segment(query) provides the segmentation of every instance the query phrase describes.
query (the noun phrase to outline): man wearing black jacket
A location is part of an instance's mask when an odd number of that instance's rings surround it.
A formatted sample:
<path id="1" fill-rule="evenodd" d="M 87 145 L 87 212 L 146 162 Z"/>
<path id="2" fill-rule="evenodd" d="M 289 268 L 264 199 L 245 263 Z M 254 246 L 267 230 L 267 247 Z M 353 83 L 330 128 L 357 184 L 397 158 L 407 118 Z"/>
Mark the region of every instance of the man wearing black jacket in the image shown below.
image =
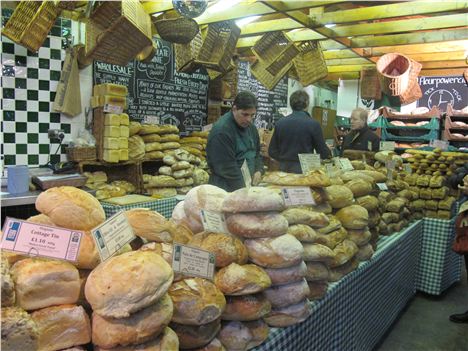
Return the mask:
<path id="1" fill-rule="evenodd" d="M 281 119 L 276 123 L 274 132 L 271 139 L 268 152 L 271 157 L 279 162 L 281 171 L 292 173 L 302 173 L 300 164 L 298 154 L 318 152 L 323 160 L 330 157 L 330 151 L 325 142 L 320 124 L 310 116 L 307 110 L 309 103 L 309 96 L 305 91 L 300 90 L 293 93 L 290 97 L 290 105 L 293 111 L 291 114 Z"/>
<path id="2" fill-rule="evenodd" d="M 349 149 L 353 150 L 372 151 L 376 152 L 379 151 L 380 138 L 367 126 L 368 111 L 361 108 L 357 108 L 352 111 L 350 120 L 351 124 L 351 129 L 350 133 L 345 136 L 342 147 L 342 151 Z"/>

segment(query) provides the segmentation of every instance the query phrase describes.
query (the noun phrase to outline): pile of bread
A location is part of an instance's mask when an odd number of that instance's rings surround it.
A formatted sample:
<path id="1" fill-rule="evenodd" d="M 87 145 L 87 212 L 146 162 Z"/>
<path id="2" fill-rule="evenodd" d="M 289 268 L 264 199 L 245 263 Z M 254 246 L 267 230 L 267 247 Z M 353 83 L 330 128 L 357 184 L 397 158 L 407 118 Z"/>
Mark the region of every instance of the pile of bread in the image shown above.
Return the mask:
<path id="1" fill-rule="evenodd" d="M 106 173 L 102 171 L 96 171 L 94 172 L 84 172 L 83 175 L 87 177 L 87 181 L 85 186 L 96 191 L 95 197 L 99 200 L 107 199 L 114 197 L 123 196 L 127 194 L 135 193 L 136 189 L 135 185 L 127 181 L 123 180 L 118 180 L 108 183 L 108 178 Z"/>
<path id="2" fill-rule="evenodd" d="M 468 156 L 466 153 L 456 152 L 444 152 L 437 148 L 432 151 L 428 151 L 409 149 L 406 150 L 404 155 L 405 161 L 409 162 L 414 173 L 418 175 L 443 176 L 450 176 L 458 168 L 464 165 L 464 163 L 468 161 Z"/>
<path id="3" fill-rule="evenodd" d="M 195 131 L 190 134 L 190 136 L 186 137 L 180 139 L 181 148 L 196 156 L 200 157 L 204 160 L 206 156 L 206 148 L 207 140 L 209 132 L 207 131 Z"/>

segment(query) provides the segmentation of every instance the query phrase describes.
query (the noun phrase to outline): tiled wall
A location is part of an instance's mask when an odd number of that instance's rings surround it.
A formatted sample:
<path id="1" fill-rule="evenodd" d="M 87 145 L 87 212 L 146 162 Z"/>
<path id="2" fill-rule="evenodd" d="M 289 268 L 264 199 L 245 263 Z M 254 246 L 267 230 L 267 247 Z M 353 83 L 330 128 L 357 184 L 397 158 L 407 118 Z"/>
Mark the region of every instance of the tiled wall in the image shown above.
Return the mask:
<path id="1" fill-rule="evenodd" d="M 15 44 L 5 36 L 1 37 L 2 89 L 2 118 L 1 127 L 3 139 L 1 145 L 1 152 L 4 166 L 13 165 L 28 165 L 33 167 L 48 163 L 49 155 L 55 152 L 60 142 L 48 139 L 47 129 L 63 129 L 68 137 L 71 132 L 72 123 L 70 119 L 51 110 L 61 71 L 61 67 L 65 52 L 62 48 L 62 38 L 69 36 L 71 32 L 71 20 L 59 18 L 51 30 L 48 37 L 43 45 L 37 53 L 32 53 L 22 46 Z M 52 157 L 50 161 L 55 162 L 66 159 L 63 146 L 58 154 Z M 2 9 L 2 26 L 11 15 L 12 9 Z"/>

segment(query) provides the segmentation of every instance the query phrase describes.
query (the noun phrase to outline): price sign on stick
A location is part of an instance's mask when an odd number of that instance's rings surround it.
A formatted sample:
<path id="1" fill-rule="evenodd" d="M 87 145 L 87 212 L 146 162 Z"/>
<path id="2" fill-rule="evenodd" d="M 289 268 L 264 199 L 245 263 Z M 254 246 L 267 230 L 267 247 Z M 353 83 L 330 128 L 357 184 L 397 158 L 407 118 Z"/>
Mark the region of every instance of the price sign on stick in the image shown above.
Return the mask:
<path id="1" fill-rule="evenodd" d="M 173 253 L 172 267 L 175 273 L 181 273 L 185 275 L 201 277 L 207 279 L 213 280 L 215 264 L 215 254 L 211 252 L 188 246 L 179 244 L 174 244 Z"/>
<path id="2" fill-rule="evenodd" d="M 286 206 L 305 205 L 317 205 L 312 195 L 310 188 L 306 187 L 291 187 L 289 188 L 284 188 L 281 190 Z"/>
<path id="3" fill-rule="evenodd" d="M 241 170 L 245 185 L 246 188 L 250 188 L 252 180 L 249 168 L 246 160 L 245 159 L 241 167 Z"/>
<path id="4" fill-rule="evenodd" d="M 395 149 L 395 142 L 393 141 L 381 141 L 380 144 L 380 151 L 394 151 Z"/>
<path id="5" fill-rule="evenodd" d="M 347 158 L 339 158 L 339 166 L 343 171 L 347 171 L 354 170 L 354 168 L 351 163 L 349 159 Z"/>
<path id="6" fill-rule="evenodd" d="M 224 214 L 223 213 L 204 210 L 201 210 L 202 223 L 205 231 L 212 232 L 225 233 L 229 234 L 225 220 Z"/>
<path id="7" fill-rule="evenodd" d="M 321 164 L 320 154 L 298 154 L 298 156 L 303 174 L 306 174 L 311 171 L 320 168 Z"/>
<path id="8" fill-rule="evenodd" d="M 387 183 L 377 183 L 378 188 L 382 191 L 384 191 L 388 190 L 388 188 L 386 184 Z"/>

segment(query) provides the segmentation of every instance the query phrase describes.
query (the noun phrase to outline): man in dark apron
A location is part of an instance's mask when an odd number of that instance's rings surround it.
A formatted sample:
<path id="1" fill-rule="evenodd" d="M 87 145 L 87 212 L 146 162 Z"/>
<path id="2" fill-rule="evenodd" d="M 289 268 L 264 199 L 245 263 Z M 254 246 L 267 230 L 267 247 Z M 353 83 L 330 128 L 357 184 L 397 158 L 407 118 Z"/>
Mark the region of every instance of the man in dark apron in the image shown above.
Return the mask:
<path id="1" fill-rule="evenodd" d="M 257 102 L 255 97 L 251 92 L 243 91 L 238 94 L 234 100 L 232 110 L 221 117 L 213 126 L 209 135 L 206 149 L 208 165 L 211 171 L 209 183 L 229 191 L 233 191 L 245 186 L 241 170 L 242 165 L 246 160 L 252 179 L 252 186 L 259 183 L 263 169 L 262 159 L 260 153 L 260 140 L 258 132 L 252 122 L 255 116 L 257 107 Z"/>

